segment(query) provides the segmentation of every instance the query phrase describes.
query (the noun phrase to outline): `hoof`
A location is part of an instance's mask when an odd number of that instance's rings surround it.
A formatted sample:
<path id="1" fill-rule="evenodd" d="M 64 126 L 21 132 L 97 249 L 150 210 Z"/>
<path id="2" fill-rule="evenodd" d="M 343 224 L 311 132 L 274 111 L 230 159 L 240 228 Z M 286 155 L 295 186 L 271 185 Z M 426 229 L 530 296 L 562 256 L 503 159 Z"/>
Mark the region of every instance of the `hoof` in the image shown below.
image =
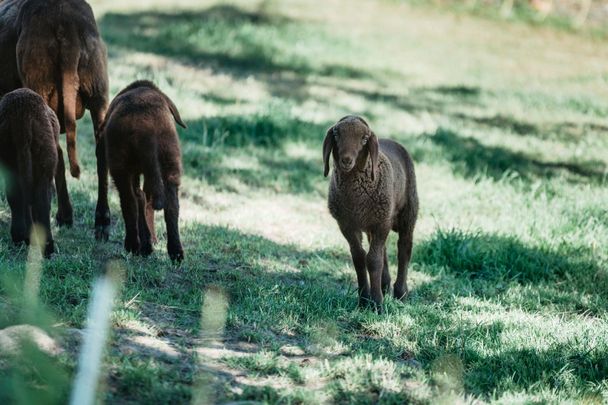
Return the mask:
<path id="1" fill-rule="evenodd" d="M 102 213 L 98 208 L 95 213 L 95 236 L 96 240 L 101 241 L 108 241 L 110 233 L 110 229 L 111 223 L 109 209 Z"/>
<path id="2" fill-rule="evenodd" d="M 70 172 L 72 177 L 78 179 L 80 178 L 81 171 L 79 165 L 77 164 L 73 164 L 75 165 L 70 165 Z"/>
<path id="3" fill-rule="evenodd" d="M 359 308 L 363 309 L 367 309 L 371 307 L 373 303 L 370 296 L 362 295 L 360 297 L 359 295 L 358 306 Z"/>
<path id="4" fill-rule="evenodd" d="M 97 225 L 95 228 L 95 239 L 99 241 L 107 241 L 109 240 L 110 230 L 110 225 Z"/>
<path id="5" fill-rule="evenodd" d="M 390 283 L 382 286 L 382 291 L 384 295 L 385 295 L 389 294 L 390 290 Z"/>
<path id="6" fill-rule="evenodd" d="M 409 292 L 406 286 L 404 289 L 397 289 L 395 286 L 394 291 L 394 298 L 397 300 L 404 301 L 407 299 Z"/>
<path id="7" fill-rule="evenodd" d="M 153 248 L 151 242 L 147 242 L 149 243 L 143 243 L 140 249 L 140 254 L 145 257 L 150 256 L 153 252 Z"/>
<path id="8" fill-rule="evenodd" d="M 139 240 L 131 240 L 125 239 L 124 246 L 125 250 L 130 253 L 135 255 L 139 255 L 140 253 L 140 244 Z"/>
<path id="9" fill-rule="evenodd" d="M 155 211 L 158 211 L 163 209 L 164 207 L 164 196 L 160 195 L 156 196 L 152 199 L 152 206 Z"/>
<path id="10" fill-rule="evenodd" d="M 184 253 L 182 248 L 180 248 L 173 251 L 169 251 L 169 256 L 172 262 L 175 263 L 180 263 L 183 261 L 184 257 Z"/>
<path id="11" fill-rule="evenodd" d="M 12 240 L 15 246 L 23 246 L 21 245 L 29 246 L 30 243 L 28 238 L 24 235 L 12 235 Z"/>
<path id="12" fill-rule="evenodd" d="M 56 217 L 55 216 L 58 227 L 71 227 L 73 224 L 73 216 L 72 212 L 68 213 L 57 212 Z"/>
<path id="13" fill-rule="evenodd" d="M 54 243 L 51 239 L 51 241 L 47 242 L 43 253 L 45 258 L 50 258 L 55 252 Z"/>

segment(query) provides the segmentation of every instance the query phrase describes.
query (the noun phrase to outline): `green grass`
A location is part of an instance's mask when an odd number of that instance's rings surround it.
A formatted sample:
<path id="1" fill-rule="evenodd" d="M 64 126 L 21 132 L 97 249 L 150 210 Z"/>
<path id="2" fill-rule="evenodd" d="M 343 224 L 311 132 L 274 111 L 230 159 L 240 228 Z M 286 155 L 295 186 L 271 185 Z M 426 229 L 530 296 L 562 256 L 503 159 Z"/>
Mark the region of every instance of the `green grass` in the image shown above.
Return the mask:
<path id="1" fill-rule="evenodd" d="M 128 0 L 119 3 L 92 2 L 110 53 L 111 95 L 136 78 L 152 78 L 175 102 L 190 128 L 180 131 L 185 171 L 181 191 L 181 229 L 187 259 L 175 268 L 166 256 L 163 217 L 156 218 L 160 241 L 153 256 L 147 259 L 126 255 L 122 248 L 124 232 L 116 190 L 110 189 L 113 228 L 109 243 L 97 244 L 93 237 L 96 179 L 91 119 L 80 120 L 78 146 L 84 170 L 81 181 L 67 180 L 76 213 L 73 229 L 53 228 L 58 254 L 43 264 L 38 311 L 30 311 L 23 293 L 28 251 L 13 247 L 8 232 L 10 214 L 6 203 L 0 205 L 0 328 L 21 323 L 38 324 L 61 342 L 66 352 L 50 358 L 31 348 L 18 358 L 0 355 L 0 398 L 10 403 L 65 403 L 74 374 L 79 346 L 76 329 L 83 329 L 92 283 L 111 261 L 125 268 L 124 282 L 112 316 L 112 333 L 106 353 L 99 399 L 114 403 L 168 403 L 250 401 L 287 404 L 345 403 L 430 403 L 480 400 L 501 403 L 608 402 L 608 119 L 608 56 L 604 43 L 550 28 L 513 24 L 387 1 L 328 2 L 321 8 L 312 2 L 278 1 L 215 3 L 180 0 L 171 8 L 159 0 L 144 6 Z M 409 149 L 416 163 L 421 208 L 409 278 L 411 294 L 404 304 L 387 297 L 383 316 L 357 309 L 356 280 L 346 244 L 326 209 L 327 181 L 322 174 L 321 147 L 326 128 L 348 112 L 364 115 L 379 136 L 397 140 Z M 396 237 L 388 239 L 391 271 L 396 267 Z"/>

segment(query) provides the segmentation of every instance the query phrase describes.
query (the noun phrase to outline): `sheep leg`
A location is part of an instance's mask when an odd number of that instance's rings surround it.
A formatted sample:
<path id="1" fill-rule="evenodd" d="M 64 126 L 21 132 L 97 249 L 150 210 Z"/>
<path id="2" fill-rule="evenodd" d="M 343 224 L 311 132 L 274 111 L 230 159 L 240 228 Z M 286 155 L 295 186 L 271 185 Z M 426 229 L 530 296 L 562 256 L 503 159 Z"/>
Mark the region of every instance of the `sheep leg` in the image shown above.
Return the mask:
<path id="1" fill-rule="evenodd" d="M 139 180 L 138 176 L 133 176 L 133 187 L 137 199 L 138 213 L 138 226 L 140 242 L 140 253 L 144 256 L 149 256 L 153 251 L 150 232 L 148 226 L 146 216 L 146 198 L 139 185 Z"/>
<path id="2" fill-rule="evenodd" d="M 51 198 L 51 191 L 48 183 L 44 182 L 40 182 L 43 184 L 37 184 L 34 191 L 33 212 L 33 221 L 43 227 L 45 234 L 45 244 L 43 248 L 43 253 L 46 258 L 50 257 L 54 252 L 54 243 L 51 231 L 50 222 Z"/>
<path id="3" fill-rule="evenodd" d="M 67 184 L 65 174 L 65 166 L 62 147 L 57 143 L 58 162 L 55 175 L 55 183 L 57 195 L 58 209 L 56 216 L 56 221 L 59 226 L 72 226 L 73 222 L 73 210 L 67 188 Z"/>
<path id="4" fill-rule="evenodd" d="M 394 285 L 394 295 L 395 299 L 404 300 L 408 293 L 407 279 L 408 267 L 411 257 L 413 242 L 413 227 L 411 230 L 407 230 L 399 233 L 398 248 L 398 271 L 397 278 Z"/>
<path id="5" fill-rule="evenodd" d="M 382 291 L 384 295 L 388 294 L 389 293 L 390 285 L 391 278 L 390 277 L 388 261 L 387 250 L 385 245 L 384 252 L 384 263 L 382 275 Z"/>
<path id="6" fill-rule="evenodd" d="M 366 253 L 362 246 L 362 236 L 361 232 L 353 231 L 341 228 L 343 234 L 349 244 L 352 261 L 356 271 L 358 284 L 359 304 L 360 307 L 366 307 L 370 302 L 370 289 L 367 272 L 366 271 Z"/>
<path id="7" fill-rule="evenodd" d="M 155 229 L 155 225 L 154 210 L 152 203 L 149 199 L 146 199 L 145 213 L 145 217 L 148 228 L 150 233 L 151 242 L 154 246 L 158 241 Z"/>
<path id="8" fill-rule="evenodd" d="M 95 214 L 95 238 L 98 240 L 102 240 L 107 241 L 109 238 L 111 223 L 110 211 L 108 201 L 108 170 L 106 158 L 105 143 L 104 138 L 98 135 L 97 130 L 96 131 L 96 152 L 97 164 L 98 186 L 98 191 L 97 204 Z M 95 128 L 97 128 L 99 118 L 95 119 L 96 115 L 92 113 Z"/>
<path id="9" fill-rule="evenodd" d="M 385 243 L 388 235 L 388 231 L 377 231 L 372 233 L 372 236 L 370 242 L 370 248 L 366 258 L 366 264 L 370 279 L 371 289 L 371 296 L 374 303 L 376 311 L 381 314 L 382 310 L 383 297 L 382 288 L 382 276 L 384 265 L 384 257 Z"/>
<path id="10" fill-rule="evenodd" d="M 165 199 L 164 216 L 167 232 L 167 248 L 170 259 L 174 262 L 180 262 L 183 260 L 184 256 L 183 248 L 180 240 L 179 229 L 179 209 L 178 186 L 167 179 L 165 182 Z"/>
<path id="11" fill-rule="evenodd" d="M 6 189 L 7 198 L 11 211 L 11 236 L 14 243 L 17 244 L 24 243 L 29 244 L 29 237 L 26 226 L 26 206 L 21 189 L 20 181 L 13 179 L 13 181 L 9 180 Z"/>
<path id="12" fill-rule="evenodd" d="M 138 228 L 138 213 L 137 202 L 133 187 L 133 183 L 130 174 L 122 173 L 112 175 L 119 193 L 121 208 L 125 225 L 125 237 L 124 246 L 127 251 L 134 254 L 139 254 L 140 250 L 140 242 Z"/>

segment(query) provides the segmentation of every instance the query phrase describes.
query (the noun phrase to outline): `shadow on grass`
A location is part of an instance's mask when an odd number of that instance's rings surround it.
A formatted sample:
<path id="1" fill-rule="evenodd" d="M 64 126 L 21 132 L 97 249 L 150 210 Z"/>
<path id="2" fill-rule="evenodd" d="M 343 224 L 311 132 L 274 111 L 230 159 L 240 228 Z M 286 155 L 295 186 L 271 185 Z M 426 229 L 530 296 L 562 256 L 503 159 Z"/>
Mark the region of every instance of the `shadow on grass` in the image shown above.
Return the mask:
<path id="1" fill-rule="evenodd" d="M 531 247 L 512 236 L 505 236 L 477 233 L 466 233 L 458 230 L 446 231 L 439 230 L 430 240 L 424 242 L 416 247 L 414 261 L 431 274 L 457 281 L 452 292 L 455 296 L 472 294 L 484 299 L 493 299 L 498 303 L 519 306 L 532 310 L 541 310 L 547 308 L 598 315 L 606 312 L 608 308 L 604 298 L 604 293 L 608 288 L 608 272 L 593 259 L 593 253 L 583 249 L 564 246 L 557 252 L 547 247 Z M 432 295 L 438 291 L 431 285 L 424 285 L 419 293 Z"/>
<path id="2" fill-rule="evenodd" d="M 531 336 L 536 333 L 520 322 L 529 322 L 543 334 L 552 335 L 551 331 L 534 318 L 539 314 L 552 315 L 573 314 L 602 319 L 608 310 L 605 293 L 608 288 L 608 274 L 594 258 L 592 253 L 579 249 L 563 247 L 558 252 L 550 248 L 529 246 L 512 236 L 454 231 L 438 231 L 432 238 L 416 246 L 413 262 L 420 269 L 434 278 L 413 289 L 409 312 L 415 320 L 410 339 L 420 343 L 416 356 L 432 372 L 435 363 L 445 356 L 456 355 L 465 371 L 460 376 L 465 392 L 488 399 L 506 392 L 523 390 L 533 386 L 578 390 L 600 384 L 608 371 L 608 358 L 605 354 L 605 341 L 594 345 L 581 344 L 586 333 L 564 324 L 562 333 L 573 336 L 565 342 L 563 337 L 546 348 L 520 348 L 518 344 L 511 345 L 501 335 L 508 331 L 511 335 L 516 330 Z M 506 316 L 507 327 L 501 319 L 508 311 L 527 313 L 518 317 Z M 450 315 L 455 312 L 468 314 L 472 318 Z M 483 313 L 496 312 L 489 321 Z"/>
<path id="3" fill-rule="evenodd" d="M 198 66 L 203 66 L 240 78 L 256 74 L 257 78 L 266 81 L 271 91 L 281 94 L 304 95 L 305 77 L 309 75 L 348 78 L 370 78 L 370 73 L 344 65 L 320 61 L 300 52 L 294 44 L 301 43 L 314 48 L 335 42 L 328 38 L 322 26 L 307 26 L 260 8 L 254 11 L 248 11 L 233 5 L 218 5 L 200 11 L 166 12 L 146 12 L 127 14 L 108 13 L 101 19 L 100 26 L 104 39 L 110 46 L 152 53 L 173 58 Z"/>
<path id="4" fill-rule="evenodd" d="M 548 162 L 533 158 L 522 153 L 514 152 L 502 147 L 484 145 L 472 137 L 463 137 L 452 131 L 439 128 L 431 138 L 434 143 L 443 149 L 448 160 L 453 163 L 455 171 L 466 177 L 474 177 L 484 174 L 496 180 L 502 179 L 510 172 L 515 172 L 524 180 L 529 181 L 538 178 L 550 178 L 566 174 L 569 181 L 581 181 L 599 183 L 606 181 L 606 169 L 604 163 L 599 161 L 571 162 Z"/>
<path id="5" fill-rule="evenodd" d="M 326 186 L 322 175 L 321 152 L 322 139 L 329 124 L 323 125 L 300 120 L 280 111 L 276 111 L 265 114 L 212 117 L 188 122 L 189 129 L 180 133 L 182 147 L 185 176 L 203 180 L 218 190 L 236 192 L 240 191 L 238 187 L 243 185 L 253 189 L 268 189 L 277 192 L 286 192 L 298 194 L 311 193 L 320 193 Z M 305 155 L 290 155 L 285 145 L 290 142 L 296 148 L 304 149 Z M 311 159 L 307 157 L 311 148 L 318 148 L 318 159 Z"/>

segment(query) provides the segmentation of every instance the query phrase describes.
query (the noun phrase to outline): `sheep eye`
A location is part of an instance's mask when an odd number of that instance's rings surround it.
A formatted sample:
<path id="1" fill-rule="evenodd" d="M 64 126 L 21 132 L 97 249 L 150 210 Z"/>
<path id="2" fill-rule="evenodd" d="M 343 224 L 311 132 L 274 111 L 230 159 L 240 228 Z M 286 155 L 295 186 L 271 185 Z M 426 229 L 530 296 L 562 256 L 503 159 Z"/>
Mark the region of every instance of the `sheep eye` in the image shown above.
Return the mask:
<path id="1" fill-rule="evenodd" d="M 363 138 L 362 140 L 362 144 L 365 145 L 367 144 L 368 140 L 367 138 Z"/>

